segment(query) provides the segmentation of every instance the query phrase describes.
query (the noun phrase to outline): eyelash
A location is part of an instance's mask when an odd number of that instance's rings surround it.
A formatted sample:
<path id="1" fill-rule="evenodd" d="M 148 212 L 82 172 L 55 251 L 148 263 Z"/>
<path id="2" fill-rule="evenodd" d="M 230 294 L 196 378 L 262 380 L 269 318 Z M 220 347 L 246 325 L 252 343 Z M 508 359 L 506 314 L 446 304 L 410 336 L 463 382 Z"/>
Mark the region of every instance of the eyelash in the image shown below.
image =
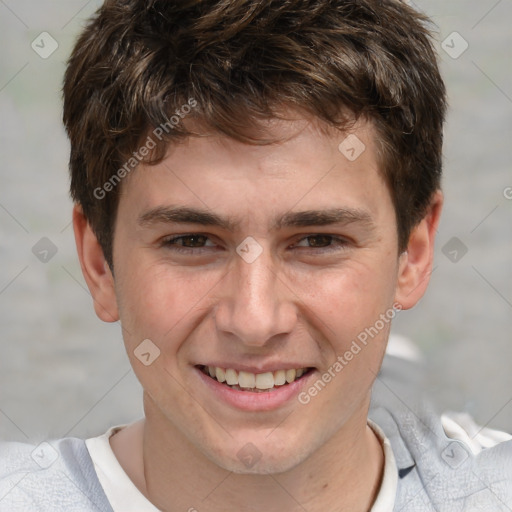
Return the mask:
<path id="1" fill-rule="evenodd" d="M 186 234 L 162 239 L 161 246 L 170 249 L 175 252 L 180 253 L 187 254 L 201 252 L 209 247 L 182 247 L 176 244 L 175 241 L 196 237 L 202 237 L 207 240 L 209 240 L 209 236 L 198 233 L 193 233 L 191 234 Z M 330 245 L 323 247 L 316 248 L 314 247 L 305 247 L 306 250 L 313 250 L 317 249 L 325 253 L 344 249 L 349 245 L 349 241 L 343 238 L 337 237 L 333 235 L 323 234 L 310 234 L 301 238 L 298 242 L 313 238 L 320 238 L 325 237 L 331 242 L 337 242 L 337 247 Z"/>

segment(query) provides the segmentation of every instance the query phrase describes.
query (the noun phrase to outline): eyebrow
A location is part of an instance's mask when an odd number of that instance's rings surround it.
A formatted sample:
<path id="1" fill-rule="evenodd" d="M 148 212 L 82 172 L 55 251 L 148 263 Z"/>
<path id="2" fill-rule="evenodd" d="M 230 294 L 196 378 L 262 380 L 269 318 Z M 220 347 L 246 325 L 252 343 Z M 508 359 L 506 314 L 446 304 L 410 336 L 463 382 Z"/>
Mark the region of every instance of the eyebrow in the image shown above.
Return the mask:
<path id="1" fill-rule="evenodd" d="M 355 223 L 363 225 L 369 229 L 376 228 L 371 214 L 365 210 L 353 208 L 331 208 L 320 210 L 308 210 L 296 212 L 288 212 L 274 219 L 270 226 L 270 231 L 275 231 L 289 227 L 325 226 L 336 224 L 346 225 Z M 166 224 L 179 223 L 219 227 L 225 230 L 235 232 L 240 226 L 240 220 L 220 216 L 207 210 L 181 206 L 158 206 L 141 214 L 138 219 L 138 224 L 142 227 L 149 227 L 153 225 L 162 223 Z"/>

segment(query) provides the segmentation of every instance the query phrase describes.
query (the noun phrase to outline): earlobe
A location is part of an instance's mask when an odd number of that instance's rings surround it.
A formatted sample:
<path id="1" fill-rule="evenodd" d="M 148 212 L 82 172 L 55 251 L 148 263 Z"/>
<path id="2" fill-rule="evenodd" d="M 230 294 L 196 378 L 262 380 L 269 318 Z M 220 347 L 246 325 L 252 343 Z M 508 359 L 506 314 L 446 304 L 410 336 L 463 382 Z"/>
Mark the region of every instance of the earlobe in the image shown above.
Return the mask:
<path id="1" fill-rule="evenodd" d="M 435 237 L 439 223 L 443 201 L 442 191 L 438 190 L 433 197 L 428 211 L 424 218 L 415 226 L 410 235 L 407 249 L 400 255 L 397 285 L 395 301 L 401 304 L 403 309 L 410 309 L 419 301 L 424 294 L 430 279 L 433 263 Z"/>
<path id="2" fill-rule="evenodd" d="M 106 260 L 102 249 L 89 223 L 83 213 L 82 209 L 79 205 L 75 205 L 73 211 L 73 223 L 76 245 L 82 271 L 85 280 L 93 298 L 95 311 L 98 317 L 105 322 L 116 322 L 119 318 L 113 275 Z"/>

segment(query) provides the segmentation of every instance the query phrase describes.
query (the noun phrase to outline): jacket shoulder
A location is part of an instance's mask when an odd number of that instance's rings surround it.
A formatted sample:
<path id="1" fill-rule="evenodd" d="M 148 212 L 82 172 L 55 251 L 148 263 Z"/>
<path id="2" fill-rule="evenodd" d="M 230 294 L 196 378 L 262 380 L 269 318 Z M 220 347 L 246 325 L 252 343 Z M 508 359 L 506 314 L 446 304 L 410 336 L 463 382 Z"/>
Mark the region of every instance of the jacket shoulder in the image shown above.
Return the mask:
<path id="1" fill-rule="evenodd" d="M 113 512 L 100 484 L 84 440 L 70 437 L 55 440 L 45 441 L 37 445 L 18 442 L 0 442 L 0 512 L 35 511 L 47 512 L 72 511 L 80 512 L 91 511 Z"/>
<path id="2" fill-rule="evenodd" d="M 398 481 L 395 510 L 406 510 L 410 512 L 444 511 L 457 512 L 489 511 L 496 512 L 509 512 L 512 501 L 512 436 L 506 433 L 480 428 L 479 438 L 474 431 L 472 436 L 468 425 L 479 427 L 466 416 L 465 422 L 457 423 L 454 418 L 460 418 L 465 415 L 440 415 L 425 395 L 409 396 L 405 400 L 385 395 L 384 389 L 380 389 L 376 394 L 369 416 L 384 432 L 390 441 L 397 465 Z"/>

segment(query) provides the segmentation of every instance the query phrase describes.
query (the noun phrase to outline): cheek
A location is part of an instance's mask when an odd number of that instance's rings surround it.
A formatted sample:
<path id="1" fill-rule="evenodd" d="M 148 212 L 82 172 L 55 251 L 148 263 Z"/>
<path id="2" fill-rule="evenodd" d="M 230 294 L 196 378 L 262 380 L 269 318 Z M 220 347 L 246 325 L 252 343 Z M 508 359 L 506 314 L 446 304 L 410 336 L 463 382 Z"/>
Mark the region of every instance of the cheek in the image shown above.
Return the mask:
<path id="1" fill-rule="evenodd" d="M 128 267 L 137 270 L 132 272 L 125 272 L 120 278 L 121 284 L 118 289 L 121 321 L 125 330 L 124 336 L 127 347 L 133 348 L 144 339 L 149 338 L 158 346 L 168 352 L 170 348 L 177 350 L 179 344 L 186 336 L 186 332 L 199 321 L 198 317 L 204 309 L 204 305 L 208 300 L 209 292 L 212 294 L 219 277 L 211 273 L 205 273 L 200 277 L 190 272 L 171 271 L 167 265 L 155 264 L 146 265 L 142 262 L 135 262 Z M 177 347 L 169 347 L 174 343 Z"/>
<path id="2" fill-rule="evenodd" d="M 323 275 L 308 303 L 314 315 L 310 315 L 314 320 L 323 339 L 324 365 L 320 372 L 330 383 L 322 394 L 325 400 L 329 401 L 336 410 L 345 409 L 349 410 L 370 388 L 379 370 L 383 358 L 392 320 L 396 314 L 392 307 L 393 303 L 396 268 L 392 264 L 385 268 L 368 264 L 369 265 L 353 265 L 342 272 L 336 271 Z M 312 389 L 313 395 L 319 391 Z M 323 389 L 320 383 L 317 389 Z"/>
<path id="3" fill-rule="evenodd" d="M 382 265 L 379 269 L 369 264 L 353 264 L 341 270 L 324 271 L 315 279 L 308 279 L 304 281 L 304 289 L 308 291 L 304 295 L 305 302 L 313 309 L 315 314 L 324 325 L 329 337 L 333 343 L 341 348 L 346 344 L 348 338 L 355 337 L 362 330 L 374 324 L 376 320 L 390 308 L 394 297 L 396 281 L 396 268 L 392 265 Z"/>
<path id="4" fill-rule="evenodd" d="M 334 430 L 342 425 L 368 395 L 381 365 L 392 320 L 396 314 L 392 307 L 394 294 L 393 281 L 388 278 L 381 279 L 370 268 L 360 266 L 344 273 L 335 272 L 319 281 L 318 292 L 311 295 L 310 306 L 318 329 L 324 341 L 322 345 L 324 366 L 320 370 L 318 378 L 299 398 L 308 410 L 314 411 L 313 415 L 325 415 L 327 410 L 332 418 L 331 426 Z M 388 276 L 393 275 L 391 268 Z"/>

